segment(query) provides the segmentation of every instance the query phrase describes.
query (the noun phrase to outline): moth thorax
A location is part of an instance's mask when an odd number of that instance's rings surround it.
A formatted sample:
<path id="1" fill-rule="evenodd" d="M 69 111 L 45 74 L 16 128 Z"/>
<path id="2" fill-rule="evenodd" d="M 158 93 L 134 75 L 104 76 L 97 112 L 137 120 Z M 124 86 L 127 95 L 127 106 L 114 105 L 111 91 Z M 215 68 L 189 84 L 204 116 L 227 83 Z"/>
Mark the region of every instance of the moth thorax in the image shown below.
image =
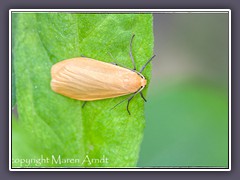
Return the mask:
<path id="1" fill-rule="evenodd" d="M 147 80 L 145 79 L 141 79 L 141 86 L 144 86 L 142 87 L 146 86 L 147 82 Z"/>

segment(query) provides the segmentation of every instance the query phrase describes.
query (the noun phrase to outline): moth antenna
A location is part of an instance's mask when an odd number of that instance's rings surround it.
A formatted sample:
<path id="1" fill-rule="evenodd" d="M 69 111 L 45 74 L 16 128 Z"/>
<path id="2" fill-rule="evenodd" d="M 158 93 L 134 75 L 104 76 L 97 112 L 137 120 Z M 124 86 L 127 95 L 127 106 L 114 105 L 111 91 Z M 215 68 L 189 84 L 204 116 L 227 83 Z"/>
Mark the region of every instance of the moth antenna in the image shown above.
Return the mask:
<path id="1" fill-rule="evenodd" d="M 153 59 L 156 55 L 153 55 L 146 63 L 141 69 L 139 72 L 141 73 L 145 68 Z"/>

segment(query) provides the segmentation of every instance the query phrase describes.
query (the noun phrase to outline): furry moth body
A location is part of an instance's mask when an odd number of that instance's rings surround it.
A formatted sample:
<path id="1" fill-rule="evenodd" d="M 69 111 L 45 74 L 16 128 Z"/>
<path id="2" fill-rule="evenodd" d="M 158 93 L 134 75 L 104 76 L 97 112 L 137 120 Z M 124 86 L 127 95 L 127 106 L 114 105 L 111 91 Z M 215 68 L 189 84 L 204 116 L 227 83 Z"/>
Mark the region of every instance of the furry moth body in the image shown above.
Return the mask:
<path id="1" fill-rule="evenodd" d="M 51 71 L 52 80 L 51 81 L 51 87 L 53 91 L 62 95 L 75 99 L 85 101 L 91 101 L 117 97 L 129 94 L 133 94 L 128 98 L 127 97 L 128 102 L 127 109 L 129 113 L 128 106 L 130 101 L 136 94 L 140 93 L 143 99 L 145 100 L 141 92 L 146 85 L 147 81 L 141 73 L 148 63 L 152 60 L 154 56 L 145 64 L 140 72 L 137 72 L 135 66 L 131 51 L 131 45 L 134 35 L 131 40 L 130 47 L 130 56 L 131 56 L 134 68 L 133 70 L 108 63 L 84 57 L 73 58 L 59 62 L 52 66 Z"/>

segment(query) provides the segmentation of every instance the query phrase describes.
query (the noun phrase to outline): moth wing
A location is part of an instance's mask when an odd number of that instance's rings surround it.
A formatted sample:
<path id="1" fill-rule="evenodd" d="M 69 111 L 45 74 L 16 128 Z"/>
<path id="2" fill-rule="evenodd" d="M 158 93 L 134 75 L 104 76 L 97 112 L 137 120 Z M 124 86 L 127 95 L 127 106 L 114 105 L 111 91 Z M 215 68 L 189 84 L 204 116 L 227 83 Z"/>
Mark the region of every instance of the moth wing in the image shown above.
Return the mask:
<path id="1" fill-rule="evenodd" d="M 51 71 L 52 77 L 51 86 L 53 90 L 58 93 L 69 97 L 75 99 L 87 101 L 116 97 L 132 93 L 139 87 L 132 89 L 125 85 L 129 83 L 130 79 L 135 79 L 138 81 L 136 73 L 124 68 L 119 67 L 111 64 L 87 58 L 75 58 L 68 60 L 62 61 L 58 63 L 53 66 Z"/>

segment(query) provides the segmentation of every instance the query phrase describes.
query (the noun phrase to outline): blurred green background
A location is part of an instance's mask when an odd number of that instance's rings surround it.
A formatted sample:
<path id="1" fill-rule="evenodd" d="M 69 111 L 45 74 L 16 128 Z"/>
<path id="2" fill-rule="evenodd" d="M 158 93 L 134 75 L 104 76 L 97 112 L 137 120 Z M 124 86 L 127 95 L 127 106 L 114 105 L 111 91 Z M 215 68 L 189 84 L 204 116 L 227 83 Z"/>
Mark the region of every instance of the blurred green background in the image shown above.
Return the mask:
<path id="1" fill-rule="evenodd" d="M 146 126 L 138 164 L 139 167 L 166 167 L 189 166 L 193 167 L 197 166 L 206 167 L 228 167 L 228 13 L 160 13 L 154 15 L 154 25 L 155 47 L 154 51 L 157 56 L 153 62 L 153 67 L 152 78 L 147 97 L 148 101 L 145 105 Z"/>

